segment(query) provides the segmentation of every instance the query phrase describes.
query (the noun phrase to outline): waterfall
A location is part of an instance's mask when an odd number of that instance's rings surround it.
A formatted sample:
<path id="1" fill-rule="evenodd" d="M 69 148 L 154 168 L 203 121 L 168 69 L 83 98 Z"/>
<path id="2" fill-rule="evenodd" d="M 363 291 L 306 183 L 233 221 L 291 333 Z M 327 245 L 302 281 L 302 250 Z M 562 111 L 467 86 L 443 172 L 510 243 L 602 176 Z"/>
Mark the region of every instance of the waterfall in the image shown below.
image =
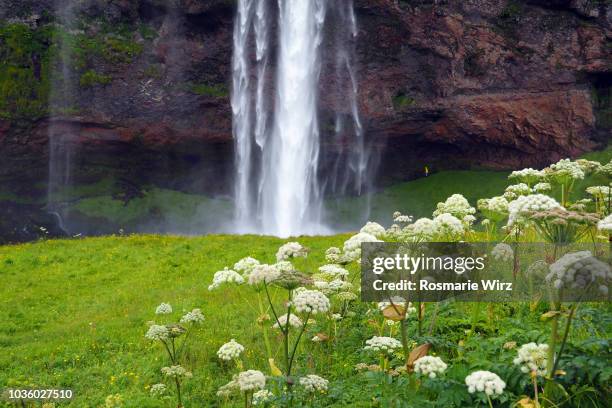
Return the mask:
<path id="1" fill-rule="evenodd" d="M 319 151 L 319 127 L 317 114 L 318 104 L 318 82 L 320 71 L 319 47 L 322 40 L 322 28 L 325 16 L 325 5 L 323 1 L 281 0 L 279 6 L 278 56 L 274 128 L 269 148 L 264 150 L 264 159 L 265 166 L 262 183 L 262 221 L 263 231 L 284 237 L 304 233 L 315 233 L 323 231 L 320 224 L 322 199 L 318 186 L 317 174 Z"/>
<path id="2" fill-rule="evenodd" d="M 49 159 L 47 193 L 47 211 L 57 218 L 58 225 L 64 232 L 68 232 L 67 221 L 69 211 L 68 206 L 69 195 L 68 190 L 72 181 L 72 169 L 75 153 L 75 136 L 55 120 L 51 120 L 48 129 L 48 151 Z M 74 107 L 74 85 L 72 80 L 71 63 L 72 53 L 70 45 L 66 43 L 66 34 L 60 34 L 56 39 L 59 51 L 57 62 L 60 66 L 61 77 L 53 78 L 51 85 L 51 90 L 49 98 L 49 106 L 53 114 L 62 113 Z M 74 22 L 72 4 L 68 1 L 56 0 L 55 5 L 55 11 L 61 26 L 60 31 L 72 32 L 71 24 Z"/>
<path id="3" fill-rule="evenodd" d="M 357 102 L 358 86 L 354 66 L 354 50 L 357 28 L 352 1 L 328 2 L 321 0 L 279 0 L 277 10 L 271 10 L 270 2 L 265 0 L 239 0 L 234 29 L 232 108 L 235 145 L 235 232 L 254 232 L 285 236 L 309 233 L 325 233 L 330 231 L 323 223 L 323 195 L 327 191 L 337 194 L 354 193 L 361 194 L 366 184 L 369 161 Z M 321 73 L 321 49 L 324 38 L 324 27 L 328 11 L 333 12 L 335 18 L 333 30 L 336 34 L 335 45 L 337 49 L 335 68 L 342 99 L 349 104 L 348 113 L 337 113 L 335 137 L 344 137 L 346 128 L 351 128 L 350 146 L 336 154 L 335 164 L 330 175 L 319 175 L 319 164 L 322 153 L 318 115 L 319 101 L 319 80 Z M 277 16 L 277 41 L 273 43 L 269 37 L 275 12 Z M 272 43 L 276 48 L 275 73 L 269 65 L 270 50 Z"/>

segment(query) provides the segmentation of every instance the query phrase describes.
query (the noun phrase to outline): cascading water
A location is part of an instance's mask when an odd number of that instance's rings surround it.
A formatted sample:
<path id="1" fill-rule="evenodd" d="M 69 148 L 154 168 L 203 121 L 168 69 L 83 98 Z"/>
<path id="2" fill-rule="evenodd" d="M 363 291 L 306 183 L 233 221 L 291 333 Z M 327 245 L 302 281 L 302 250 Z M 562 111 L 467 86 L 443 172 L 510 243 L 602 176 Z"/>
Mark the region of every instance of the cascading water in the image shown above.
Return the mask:
<path id="1" fill-rule="evenodd" d="M 56 120 L 52 120 L 48 128 L 49 163 L 47 193 L 47 210 L 57 218 L 58 225 L 64 232 L 68 232 L 67 219 L 69 211 L 67 207 L 68 195 L 67 190 L 72 180 L 72 167 L 75 155 L 74 136 Z M 56 113 L 71 109 L 74 95 L 74 88 L 72 80 L 71 63 L 72 54 L 70 46 L 66 42 L 67 36 L 61 34 L 56 37 L 59 54 L 58 62 L 60 66 L 61 77 L 57 77 L 52 80 L 49 104 L 52 111 Z M 74 20 L 71 1 L 56 0 L 55 5 L 56 14 L 63 30 L 67 32 L 72 29 L 71 25 Z"/>
<path id="2" fill-rule="evenodd" d="M 320 71 L 319 46 L 322 40 L 322 30 L 325 14 L 325 5 L 323 1 L 284 0 L 279 2 L 279 54 L 277 72 L 277 82 L 273 136 L 268 149 L 264 149 L 263 161 L 265 165 L 262 182 L 262 223 L 264 231 L 281 236 L 321 232 L 320 217 L 322 201 L 318 185 L 317 174 L 319 151 L 319 127 L 317 114 L 318 104 L 318 82 Z"/>
<path id="3" fill-rule="evenodd" d="M 351 192 L 361 193 L 368 163 L 357 103 L 357 82 L 353 66 L 355 37 L 357 33 L 352 1 L 337 2 L 294 0 L 278 0 L 278 23 L 277 60 L 275 74 L 271 76 L 269 67 L 271 14 L 270 2 L 265 0 L 239 0 L 234 30 L 233 83 L 232 99 L 233 127 L 236 149 L 235 197 L 236 201 L 236 231 L 265 233 L 282 236 L 331 232 L 323 223 L 323 195 L 326 190 L 343 194 L 350 188 Z M 350 103 L 349 117 L 353 131 L 350 150 L 338 154 L 332 176 L 321 177 L 318 173 L 321 151 L 319 136 L 318 93 L 321 70 L 320 48 L 324 38 L 324 26 L 329 9 L 336 14 L 337 49 L 336 68 L 341 78 L 338 86 Z M 336 135 L 344 132 L 346 116 L 338 114 Z M 252 58 L 253 36 L 255 45 L 255 59 Z"/>

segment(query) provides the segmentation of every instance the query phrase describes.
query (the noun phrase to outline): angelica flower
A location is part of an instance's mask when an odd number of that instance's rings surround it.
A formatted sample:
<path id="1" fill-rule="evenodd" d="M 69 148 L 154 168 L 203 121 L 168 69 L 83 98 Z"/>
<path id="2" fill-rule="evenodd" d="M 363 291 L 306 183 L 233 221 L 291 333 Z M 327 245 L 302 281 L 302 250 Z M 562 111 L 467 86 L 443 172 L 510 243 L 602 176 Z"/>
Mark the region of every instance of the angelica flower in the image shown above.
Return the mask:
<path id="1" fill-rule="evenodd" d="M 424 240 L 430 239 L 434 237 L 437 233 L 437 229 L 434 221 L 428 218 L 420 218 L 412 224 L 410 229 L 413 234 L 418 237 Z"/>
<path id="2" fill-rule="evenodd" d="M 434 218 L 433 223 L 435 228 L 438 235 L 442 236 L 446 236 L 450 238 L 459 238 L 464 232 L 464 227 L 462 222 L 457 218 L 449 213 L 442 213 Z"/>
<path id="3" fill-rule="evenodd" d="M 205 319 L 203 314 L 199 308 L 196 308 L 191 311 L 186 313 L 180 320 L 180 323 L 199 323 L 203 321 Z"/>
<path id="4" fill-rule="evenodd" d="M 258 285 L 262 283 L 271 283 L 280 276 L 280 271 L 273 265 L 262 264 L 256 266 L 248 277 L 248 281 L 249 285 Z"/>
<path id="5" fill-rule="evenodd" d="M 165 394 L 167 389 L 166 385 L 162 383 L 158 383 L 151 386 L 150 390 L 150 394 L 155 397 L 157 397 L 161 396 Z"/>
<path id="6" fill-rule="evenodd" d="M 166 326 L 153 324 L 149 328 L 145 336 L 148 340 L 158 340 L 162 341 L 168 339 L 170 336 L 169 330 Z"/>
<path id="7" fill-rule="evenodd" d="M 253 405 L 257 406 L 258 405 L 263 405 L 269 402 L 274 398 L 274 394 L 270 391 L 265 389 L 263 389 L 254 393 L 252 399 Z"/>
<path id="8" fill-rule="evenodd" d="M 402 224 L 407 224 L 412 222 L 413 218 L 412 216 L 404 215 L 403 215 L 400 213 L 396 214 L 394 214 L 394 216 L 393 220 L 395 223 Z"/>
<path id="9" fill-rule="evenodd" d="M 547 366 L 549 345 L 545 344 L 537 344 L 533 342 L 522 345 L 519 349 L 517 357 L 513 361 L 514 364 L 520 366 L 522 372 L 526 373 L 533 372 L 537 375 L 541 376 L 545 375 Z"/>
<path id="10" fill-rule="evenodd" d="M 239 273 L 244 277 L 247 278 L 255 267 L 261 263 L 258 260 L 251 257 L 245 257 L 234 264 L 233 269 Z"/>
<path id="11" fill-rule="evenodd" d="M 293 314 L 289 314 L 289 325 L 292 327 L 297 328 L 302 327 L 303 323 L 301 319 L 297 316 Z M 287 324 L 287 314 L 283 314 L 278 317 L 278 321 L 271 327 L 279 329 L 278 328 L 282 327 L 284 329 L 285 329 Z M 280 327 L 279 325 L 280 322 Z"/>
<path id="12" fill-rule="evenodd" d="M 385 228 L 383 227 L 379 224 L 375 222 L 370 222 L 368 221 L 360 230 L 360 232 L 369 234 L 377 238 L 382 238 L 385 234 Z"/>
<path id="13" fill-rule="evenodd" d="M 496 260 L 501 261 L 508 262 L 514 259 L 514 252 L 511 246 L 504 243 L 500 243 L 495 246 L 491 252 L 492 257 Z"/>
<path id="14" fill-rule="evenodd" d="M 163 367 L 161 370 L 162 374 L 163 374 L 168 377 L 173 378 L 191 378 L 193 374 L 189 371 L 188 371 L 183 367 L 179 365 L 174 365 L 170 367 Z"/>
<path id="15" fill-rule="evenodd" d="M 297 311 L 302 313 L 309 312 L 313 314 L 322 313 L 326 313 L 330 308 L 330 301 L 323 293 L 317 290 L 303 290 L 294 296 L 292 303 Z"/>
<path id="16" fill-rule="evenodd" d="M 318 268 L 321 273 L 331 279 L 348 277 L 349 273 L 346 269 L 336 264 L 328 264 L 322 266 Z"/>
<path id="17" fill-rule="evenodd" d="M 302 245 L 297 242 L 288 242 L 281 246 L 278 250 L 276 256 L 277 261 L 282 261 L 297 257 L 307 257 L 307 251 Z"/>
<path id="18" fill-rule="evenodd" d="M 244 277 L 235 271 L 231 270 L 230 271 L 227 267 L 223 270 L 219 271 L 214 274 L 213 281 L 211 285 L 209 285 L 208 290 L 211 291 L 218 288 L 223 284 L 228 283 L 233 283 L 240 284 L 244 283 Z"/>
<path id="19" fill-rule="evenodd" d="M 348 292 L 344 291 L 346 292 L 340 292 L 335 295 L 336 298 L 342 301 L 351 301 L 357 299 L 358 295 L 352 292 Z"/>
<path id="20" fill-rule="evenodd" d="M 579 164 L 568 159 L 563 159 L 558 162 L 550 166 L 550 171 L 552 172 L 552 176 L 561 182 L 563 179 L 567 178 L 575 180 L 584 179 L 585 175 L 584 171 Z"/>
<path id="21" fill-rule="evenodd" d="M 475 213 L 475 209 L 472 207 L 464 196 L 460 194 L 453 194 L 444 202 L 437 204 L 437 207 L 433 214 L 434 217 L 436 217 L 446 213 L 451 215 L 457 218 L 462 219 L 467 215 L 471 215 Z"/>
<path id="22" fill-rule="evenodd" d="M 436 378 L 436 376 L 441 375 L 447 369 L 447 365 L 441 358 L 433 356 L 423 356 L 416 360 L 414 364 L 414 371 L 425 376 L 432 378 Z"/>
<path id="23" fill-rule="evenodd" d="M 402 343 L 398 340 L 394 338 L 390 337 L 380 336 L 375 336 L 370 339 L 366 341 L 366 345 L 363 350 L 367 350 L 391 354 L 397 349 L 402 348 Z"/>
<path id="24" fill-rule="evenodd" d="M 554 199 L 548 196 L 540 194 L 533 194 L 535 195 L 522 196 L 509 204 L 509 217 L 507 225 L 509 227 L 513 226 L 516 223 L 522 223 L 526 221 L 525 216 L 533 212 L 550 210 L 557 208 L 562 208 L 560 204 Z"/>
<path id="25" fill-rule="evenodd" d="M 354 261 L 359 259 L 361 256 L 361 244 L 367 242 L 382 242 L 374 236 L 370 234 L 360 232 L 360 233 L 354 235 L 347 240 L 344 244 L 344 253 L 349 259 Z"/>
<path id="26" fill-rule="evenodd" d="M 551 183 L 542 182 L 536 184 L 533 189 L 534 191 L 539 193 L 547 191 L 550 191 L 552 188 L 550 184 Z"/>
<path id="27" fill-rule="evenodd" d="M 332 264 L 338 263 L 340 259 L 341 255 L 341 251 L 339 248 L 335 247 L 331 247 L 327 249 L 325 253 L 326 257 L 326 261 Z"/>
<path id="28" fill-rule="evenodd" d="M 507 384 L 496 374 L 488 371 L 476 371 L 465 377 L 465 382 L 468 388 L 468 393 L 483 392 L 488 396 L 501 395 Z"/>
<path id="29" fill-rule="evenodd" d="M 611 214 L 606 217 L 600 221 L 598 222 L 597 226 L 598 230 L 603 231 L 610 233 L 612 233 L 612 214 Z"/>
<path id="30" fill-rule="evenodd" d="M 306 376 L 299 379 L 299 384 L 308 392 L 314 393 L 315 392 L 320 392 L 322 393 L 327 391 L 329 382 L 325 379 L 317 375 L 311 374 Z"/>
<path id="31" fill-rule="evenodd" d="M 231 339 L 230 342 L 226 343 L 221 346 L 217 352 L 218 358 L 225 361 L 229 361 L 234 360 L 240 357 L 240 356 L 244 350 L 244 346 L 238 343 L 233 339 Z"/>
<path id="32" fill-rule="evenodd" d="M 520 183 L 515 185 L 511 185 L 506 188 L 505 192 L 515 196 L 528 195 L 531 193 L 531 189 L 527 184 L 523 183 Z"/>
<path id="33" fill-rule="evenodd" d="M 260 371 L 256 370 L 249 370 L 240 372 L 236 378 L 236 381 L 241 391 L 245 392 L 264 389 L 266 382 L 266 378 L 264 374 Z"/>
<path id="34" fill-rule="evenodd" d="M 508 176 L 508 179 L 517 179 L 522 182 L 524 182 L 530 185 L 534 182 L 543 177 L 544 177 L 544 171 L 536 170 L 532 168 L 525 168 L 525 169 L 514 171 Z"/>
<path id="35" fill-rule="evenodd" d="M 156 308 L 155 313 L 155 314 L 159 315 L 166 314 L 171 314 L 172 312 L 172 308 L 170 304 L 168 303 L 162 303 Z"/>
<path id="36" fill-rule="evenodd" d="M 545 280 L 552 283 L 557 290 L 563 288 L 573 290 L 586 288 L 598 280 L 606 282 L 612 278 L 612 273 L 609 265 L 595 258 L 590 251 L 578 251 L 565 254 L 550 266 L 550 271 Z M 600 291 L 607 293 L 607 286 L 601 284 Z"/>

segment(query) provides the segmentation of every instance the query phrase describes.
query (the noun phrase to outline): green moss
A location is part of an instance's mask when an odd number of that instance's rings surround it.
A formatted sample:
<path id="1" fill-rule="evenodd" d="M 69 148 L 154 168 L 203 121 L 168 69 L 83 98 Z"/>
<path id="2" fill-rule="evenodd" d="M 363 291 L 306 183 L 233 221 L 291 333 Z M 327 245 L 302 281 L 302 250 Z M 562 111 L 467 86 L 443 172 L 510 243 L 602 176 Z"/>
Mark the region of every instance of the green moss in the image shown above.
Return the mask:
<path id="1" fill-rule="evenodd" d="M 229 95 L 229 91 L 225 84 L 211 84 L 201 83 L 199 84 L 190 84 L 189 89 L 192 92 L 196 94 L 214 97 L 226 97 Z"/>
<path id="2" fill-rule="evenodd" d="M 158 32 L 152 27 L 146 24 L 141 24 L 139 27 L 139 31 L 141 36 L 146 40 L 151 41 L 158 37 Z"/>
<path id="3" fill-rule="evenodd" d="M 49 72 L 50 64 L 54 50 L 50 45 L 53 32 L 50 27 L 33 30 L 25 24 L 5 24 L 0 27 L 0 117 L 7 119 L 36 119 L 45 115 L 50 91 L 50 81 Z"/>
<path id="4" fill-rule="evenodd" d="M 392 102 L 395 110 L 401 110 L 415 105 L 416 103 L 415 99 L 407 95 L 402 91 L 400 91 L 394 96 Z"/>
<path id="5" fill-rule="evenodd" d="M 86 88 L 91 87 L 98 85 L 104 85 L 108 84 L 113 80 L 110 76 L 98 73 L 92 70 L 89 70 L 82 74 L 80 78 L 80 82 L 79 82 L 81 86 Z"/>

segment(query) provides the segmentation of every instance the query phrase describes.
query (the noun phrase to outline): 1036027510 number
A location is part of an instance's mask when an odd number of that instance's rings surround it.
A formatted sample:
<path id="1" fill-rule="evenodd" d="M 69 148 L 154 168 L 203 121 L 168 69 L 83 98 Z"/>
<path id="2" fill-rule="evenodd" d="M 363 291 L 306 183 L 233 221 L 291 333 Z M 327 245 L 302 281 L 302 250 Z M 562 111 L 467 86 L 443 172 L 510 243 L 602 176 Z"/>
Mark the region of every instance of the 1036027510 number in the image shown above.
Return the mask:
<path id="1" fill-rule="evenodd" d="M 71 389 L 14 389 L 8 388 L 1 394 L 9 400 L 67 400 L 72 399 L 74 394 Z"/>

